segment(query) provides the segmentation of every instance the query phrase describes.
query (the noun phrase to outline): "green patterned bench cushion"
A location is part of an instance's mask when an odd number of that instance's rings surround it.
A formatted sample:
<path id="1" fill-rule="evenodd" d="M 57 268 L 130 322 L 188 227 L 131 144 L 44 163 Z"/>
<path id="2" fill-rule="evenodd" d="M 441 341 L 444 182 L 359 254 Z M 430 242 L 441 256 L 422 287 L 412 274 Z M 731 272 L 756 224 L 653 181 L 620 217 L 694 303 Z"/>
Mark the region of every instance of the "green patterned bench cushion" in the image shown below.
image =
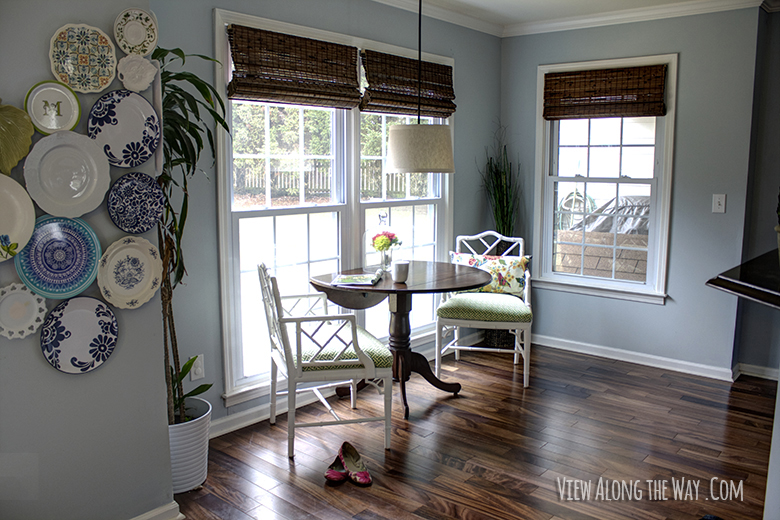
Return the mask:
<path id="1" fill-rule="evenodd" d="M 371 358 L 376 368 L 392 368 L 392 354 L 386 345 L 362 328 L 358 326 L 357 331 L 359 345 L 365 354 Z M 341 344 L 326 348 L 317 355 L 317 348 L 303 335 L 302 356 L 305 362 L 313 361 L 315 355 L 317 360 L 325 361 L 334 359 L 340 351 Z M 362 367 L 362 365 L 353 366 L 347 365 L 328 365 L 324 366 L 304 366 L 303 371 L 348 369 Z M 356 360 L 357 356 L 352 348 L 342 356 L 342 360 Z M 295 341 L 294 328 L 291 327 L 288 332 L 294 354 L 295 351 L 294 342 Z"/>
<path id="2" fill-rule="evenodd" d="M 529 307 L 525 305 L 522 299 L 512 294 L 487 293 L 459 293 L 453 296 L 439 306 L 437 310 L 437 316 L 441 318 L 502 322 L 521 322 L 530 323 L 532 319 L 532 313 Z"/>

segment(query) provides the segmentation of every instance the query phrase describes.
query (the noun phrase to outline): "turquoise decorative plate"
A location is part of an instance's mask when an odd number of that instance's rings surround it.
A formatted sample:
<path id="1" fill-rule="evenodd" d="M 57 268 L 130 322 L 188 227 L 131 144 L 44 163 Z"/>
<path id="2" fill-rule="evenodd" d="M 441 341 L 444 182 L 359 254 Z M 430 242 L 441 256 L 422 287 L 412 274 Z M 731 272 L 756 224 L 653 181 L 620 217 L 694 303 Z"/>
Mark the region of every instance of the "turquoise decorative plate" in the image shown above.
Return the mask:
<path id="1" fill-rule="evenodd" d="M 46 298 L 57 299 L 71 298 L 83 292 L 96 278 L 101 251 L 99 240 L 93 230 L 82 219 L 72 219 L 46 215 L 37 219 L 34 231 L 26 247 L 14 257 L 15 267 L 23 283 L 35 293 Z"/>

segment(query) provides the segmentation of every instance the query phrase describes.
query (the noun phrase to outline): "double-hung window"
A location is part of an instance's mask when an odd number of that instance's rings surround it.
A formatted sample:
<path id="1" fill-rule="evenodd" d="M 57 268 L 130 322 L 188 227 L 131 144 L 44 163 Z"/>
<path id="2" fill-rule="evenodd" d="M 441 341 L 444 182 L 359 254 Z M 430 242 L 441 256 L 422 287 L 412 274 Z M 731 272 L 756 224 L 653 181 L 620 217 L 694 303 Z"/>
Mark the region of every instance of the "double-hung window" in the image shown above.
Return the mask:
<path id="1" fill-rule="evenodd" d="M 535 286 L 545 288 L 663 304 L 665 291 L 674 119 L 674 90 L 676 71 L 676 55 L 623 60 L 540 66 L 538 79 L 537 181 L 534 252 Z"/>
<path id="2" fill-rule="evenodd" d="M 267 394 L 270 354 L 263 306 L 259 290 L 257 265 L 264 262 L 277 278 L 283 295 L 312 292 L 308 279 L 313 276 L 379 263 L 365 244 L 367 233 L 382 220 L 398 234 L 403 243 L 393 256 L 413 260 L 441 260 L 448 249 L 439 239 L 449 236 L 451 186 L 441 174 L 391 173 L 385 171 L 389 126 L 413 121 L 409 114 L 360 112 L 357 108 L 330 108 L 285 102 L 252 101 L 233 97 L 228 104 L 232 135 L 220 143 L 220 215 L 226 402 L 229 406 Z M 217 10 L 218 60 L 229 63 L 228 39 L 219 35 L 231 23 L 349 45 L 354 42 L 348 37 Z M 388 310 L 385 303 L 358 313 L 358 320 L 379 339 L 388 335 Z M 411 318 L 413 335 L 427 332 L 434 320 L 434 299 L 422 297 L 416 300 Z M 446 124 L 445 118 L 422 117 L 421 124 Z"/>

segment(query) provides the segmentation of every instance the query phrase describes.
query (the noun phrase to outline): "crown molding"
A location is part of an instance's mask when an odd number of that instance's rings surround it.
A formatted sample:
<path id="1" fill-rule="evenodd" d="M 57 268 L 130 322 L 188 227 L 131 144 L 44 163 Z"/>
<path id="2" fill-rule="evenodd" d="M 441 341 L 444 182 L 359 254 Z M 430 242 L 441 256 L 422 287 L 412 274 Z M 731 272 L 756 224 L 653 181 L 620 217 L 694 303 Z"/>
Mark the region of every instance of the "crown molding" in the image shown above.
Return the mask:
<path id="1" fill-rule="evenodd" d="M 561 18 L 547 21 L 523 23 L 503 26 L 451 11 L 440 7 L 423 5 L 423 15 L 436 19 L 499 37 L 509 37 L 580 29 L 695 15 L 747 8 L 761 7 L 768 12 L 780 12 L 780 0 L 690 0 L 670 5 L 616 11 L 589 16 Z M 417 13 L 419 5 L 417 0 L 372 0 L 375 2 Z"/>
<path id="2" fill-rule="evenodd" d="M 499 37 L 504 36 L 505 27 L 501 25 L 492 23 L 436 6 L 430 6 L 423 4 L 422 15 L 435 19 L 443 21 L 491 35 Z M 372 1 L 412 12 L 418 14 L 419 5 L 417 0 L 372 0 Z"/>
<path id="3" fill-rule="evenodd" d="M 780 12 L 780 0 L 765 0 L 761 6 L 768 12 Z"/>
<path id="4" fill-rule="evenodd" d="M 535 23 L 519 24 L 504 27 L 504 37 L 572 30 L 646 21 L 703 14 L 762 6 L 762 0 L 710 0 L 705 2 L 694 0 L 669 5 L 616 11 L 590 16 L 566 18 Z M 776 0 L 771 0 L 776 3 L 780 3 Z"/>

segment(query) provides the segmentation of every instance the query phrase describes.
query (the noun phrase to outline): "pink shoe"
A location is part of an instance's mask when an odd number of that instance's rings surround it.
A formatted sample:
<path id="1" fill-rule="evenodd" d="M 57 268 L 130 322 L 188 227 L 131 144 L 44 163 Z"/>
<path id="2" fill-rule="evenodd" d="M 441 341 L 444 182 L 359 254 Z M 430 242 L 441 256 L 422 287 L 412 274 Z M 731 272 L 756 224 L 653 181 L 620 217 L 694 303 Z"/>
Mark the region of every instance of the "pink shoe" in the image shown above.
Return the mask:
<path id="1" fill-rule="evenodd" d="M 333 482 L 341 482 L 347 479 L 348 475 L 346 470 L 343 465 L 338 455 L 330 466 L 329 466 L 324 475 L 327 480 Z"/>
<path id="2" fill-rule="evenodd" d="M 344 442 L 340 448 L 338 456 L 350 479 L 355 483 L 361 485 L 371 485 L 372 479 L 363 461 L 355 448 L 349 442 Z"/>

